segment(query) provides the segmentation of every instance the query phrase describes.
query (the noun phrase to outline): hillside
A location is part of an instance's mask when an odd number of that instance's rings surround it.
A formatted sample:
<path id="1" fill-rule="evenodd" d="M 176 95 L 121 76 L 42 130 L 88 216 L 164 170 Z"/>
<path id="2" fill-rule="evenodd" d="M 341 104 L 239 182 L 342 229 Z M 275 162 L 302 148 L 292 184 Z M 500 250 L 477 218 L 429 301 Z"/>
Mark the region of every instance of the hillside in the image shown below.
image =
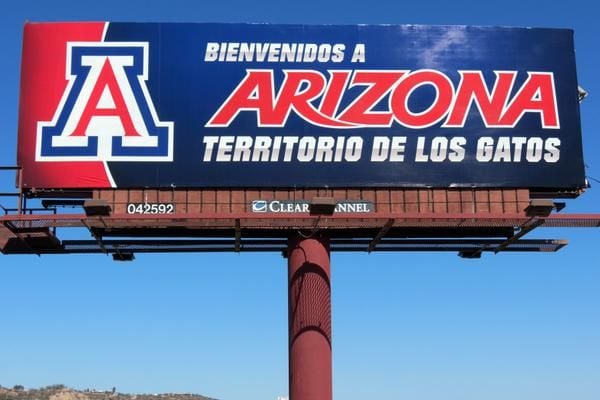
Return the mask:
<path id="1" fill-rule="evenodd" d="M 88 390 L 80 391 L 68 388 L 63 385 L 53 385 L 38 389 L 24 389 L 20 384 L 12 388 L 7 388 L 0 386 L 0 400 L 215 400 L 210 398 L 199 395 L 191 394 L 178 394 L 174 393 L 160 394 L 128 394 L 120 393 L 115 390 L 109 391 L 104 391 Z"/>

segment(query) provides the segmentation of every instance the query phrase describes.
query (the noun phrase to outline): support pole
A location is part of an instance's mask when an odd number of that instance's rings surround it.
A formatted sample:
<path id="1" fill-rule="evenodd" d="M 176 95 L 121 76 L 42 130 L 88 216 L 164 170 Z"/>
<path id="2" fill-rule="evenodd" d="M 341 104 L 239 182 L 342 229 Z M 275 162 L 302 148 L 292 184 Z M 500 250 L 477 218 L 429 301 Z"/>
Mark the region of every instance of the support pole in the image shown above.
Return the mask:
<path id="1" fill-rule="evenodd" d="M 289 390 L 290 400 L 332 400 L 331 298 L 329 241 L 327 237 L 316 234 L 308 238 L 298 236 L 290 239 L 288 243 L 288 277 L 289 359 Z"/>

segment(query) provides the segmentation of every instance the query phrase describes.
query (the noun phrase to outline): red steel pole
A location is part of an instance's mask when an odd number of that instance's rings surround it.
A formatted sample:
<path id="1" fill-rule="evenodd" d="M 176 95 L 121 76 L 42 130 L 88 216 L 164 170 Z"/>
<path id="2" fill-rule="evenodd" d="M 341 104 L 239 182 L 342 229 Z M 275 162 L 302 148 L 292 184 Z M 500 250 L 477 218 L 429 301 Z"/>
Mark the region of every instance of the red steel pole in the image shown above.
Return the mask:
<path id="1" fill-rule="evenodd" d="M 307 238 L 299 236 L 288 240 L 288 253 L 289 357 L 289 390 L 290 400 L 332 400 L 331 298 L 329 241 L 327 237 L 316 234 Z"/>

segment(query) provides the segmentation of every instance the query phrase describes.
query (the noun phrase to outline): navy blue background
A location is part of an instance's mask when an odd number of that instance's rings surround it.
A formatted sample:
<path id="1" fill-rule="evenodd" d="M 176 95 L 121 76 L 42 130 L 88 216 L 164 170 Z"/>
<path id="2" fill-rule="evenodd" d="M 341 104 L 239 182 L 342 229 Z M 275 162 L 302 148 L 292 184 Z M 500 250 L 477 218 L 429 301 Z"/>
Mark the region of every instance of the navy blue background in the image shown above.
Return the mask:
<path id="1" fill-rule="evenodd" d="M 174 121 L 174 162 L 110 162 L 109 166 L 118 187 L 289 187 L 428 186 L 435 187 L 462 186 L 576 189 L 585 185 L 572 31 L 559 29 L 533 29 L 448 26 L 373 25 L 369 26 L 326 26 L 247 24 L 194 24 L 110 23 L 105 41 L 149 41 L 149 71 L 148 88 L 161 121 Z M 519 88 L 527 76 L 526 71 L 554 72 L 561 129 L 542 130 L 539 113 L 527 113 L 514 129 L 485 128 L 476 107 L 472 106 L 464 128 L 440 128 L 441 122 L 431 128 L 412 130 L 394 123 L 391 128 L 329 129 L 311 125 L 291 113 L 284 128 L 258 128 L 255 112 L 241 112 L 228 128 L 204 128 L 207 122 L 251 68 L 275 69 L 277 90 L 283 75 L 282 69 L 312 69 L 324 72 L 328 69 L 434 69 L 444 72 L 456 85 L 460 79 L 457 70 L 482 70 L 489 85 L 495 81 L 494 70 L 520 70 L 514 90 Z M 362 136 L 365 144 L 360 162 L 319 163 L 279 162 L 203 162 L 204 146 L 201 138 L 206 135 L 329 136 Z M 344 63 L 203 62 L 207 42 L 316 43 L 344 43 L 346 47 Z M 480 163 L 475 160 L 475 148 L 478 137 L 520 136 L 559 137 L 561 141 L 559 163 L 528 163 L 523 156 L 521 162 Z M 466 156 L 463 162 L 414 163 L 417 136 L 463 136 L 467 137 Z M 408 136 L 404 163 L 370 162 L 371 136 Z M 412 96 L 410 105 L 415 111 L 430 104 L 434 91 L 422 88 Z M 366 45 L 366 63 L 349 63 L 356 42 Z"/>

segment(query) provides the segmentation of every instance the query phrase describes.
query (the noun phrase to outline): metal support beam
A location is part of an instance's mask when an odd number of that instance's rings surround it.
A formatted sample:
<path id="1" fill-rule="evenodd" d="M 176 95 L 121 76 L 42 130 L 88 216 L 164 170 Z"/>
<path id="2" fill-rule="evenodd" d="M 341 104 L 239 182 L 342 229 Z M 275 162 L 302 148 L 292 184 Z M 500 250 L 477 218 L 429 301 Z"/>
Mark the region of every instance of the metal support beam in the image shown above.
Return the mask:
<path id="1" fill-rule="evenodd" d="M 289 240 L 288 247 L 289 360 L 289 390 L 290 400 L 332 400 L 331 298 L 330 273 L 329 241 L 327 237 L 316 234 L 308 238 L 298 236 Z"/>
<path id="2" fill-rule="evenodd" d="M 525 235 L 541 225 L 545 223 L 543 219 L 538 219 L 534 217 L 527 223 L 523 225 L 518 233 L 511 237 L 501 244 L 494 249 L 494 253 L 498 254 L 497 253 L 507 248 L 511 244 L 516 242 Z"/>
<path id="3" fill-rule="evenodd" d="M 95 240 L 98 245 L 98 246 L 104 253 L 108 254 L 108 251 L 104 245 L 101 235 L 100 235 L 91 227 L 87 224 L 85 220 L 82 220 L 83 225 L 87 228 L 90 233 Z"/>
<path id="4" fill-rule="evenodd" d="M 18 214 L 22 214 L 23 210 L 26 209 L 26 200 L 23 194 L 24 193 L 23 188 L 23 175 L 22 170 L 19 166 L 19 168 L 17 171 L 17 175 L 19 194 L 18 210 Z"/>
<path id="5" fill-rule="evenodd" d="M 370 253 L 374 250 L 376 246 L 380 241 L 387 233 L 393 225 L 395 221 L 394 219 L 389 219 L 386 224 L 385 224 L 374 238 L 369 245 L 366 252 Z"/>
<path id="6" fill-rule="evenodd" d="M 241 246 L 241 227 L 240 220 L 236 218 L 235 223 L 235 240 L 234 251 L 238 253 L 240 252 Z"/>

